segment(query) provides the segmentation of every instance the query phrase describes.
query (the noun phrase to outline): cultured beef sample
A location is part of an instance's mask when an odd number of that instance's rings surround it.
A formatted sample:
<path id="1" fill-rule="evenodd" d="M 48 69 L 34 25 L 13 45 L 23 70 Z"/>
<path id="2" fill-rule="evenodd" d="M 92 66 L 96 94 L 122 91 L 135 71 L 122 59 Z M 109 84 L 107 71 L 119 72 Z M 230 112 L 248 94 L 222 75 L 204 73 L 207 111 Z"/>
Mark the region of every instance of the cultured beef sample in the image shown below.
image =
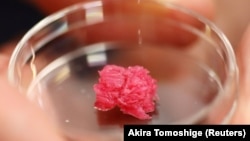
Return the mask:
<path id="1" fill-rule="evenodd" d="M 155 111 L 155 103 L 158 97 L 156 91 L 157 86 L 156 85 L 156 80 L 151 77 L 148 70 L 141 66 L 132 66 L 125 68 L 120 66 L 112 65 L 106 65 L 102 70 L 98 71 L 100 77 L 99 78 L 98 83 L 94 85 L 94 90 L 96 94 L 95 108 L 102 111 L 107 111 L 112 109 L 117 106 L 124 113 L 135 117 L 142 120 L 147 119 L 151 119 L 151 117 L 148 113 Z"/>

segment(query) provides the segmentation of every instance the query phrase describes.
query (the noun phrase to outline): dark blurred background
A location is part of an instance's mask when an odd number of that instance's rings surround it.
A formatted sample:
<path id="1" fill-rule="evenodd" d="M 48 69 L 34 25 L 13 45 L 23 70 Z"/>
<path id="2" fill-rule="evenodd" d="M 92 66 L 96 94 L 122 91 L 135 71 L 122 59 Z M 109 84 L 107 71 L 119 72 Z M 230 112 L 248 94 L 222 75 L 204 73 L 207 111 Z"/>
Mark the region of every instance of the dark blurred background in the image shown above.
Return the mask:
<path id="1" fill-rule="evenodd" d="M 38 10 L 33 6 L 27 3 L 25 3 L 20 0 L 1 0 L 0 5 L 0 19 L 1 17 L 0 24 L 0 44 L 1 44 L 11 39 L 20 34 L 24 33 L 28 30 L 35 24 L 45 16 Z"/>

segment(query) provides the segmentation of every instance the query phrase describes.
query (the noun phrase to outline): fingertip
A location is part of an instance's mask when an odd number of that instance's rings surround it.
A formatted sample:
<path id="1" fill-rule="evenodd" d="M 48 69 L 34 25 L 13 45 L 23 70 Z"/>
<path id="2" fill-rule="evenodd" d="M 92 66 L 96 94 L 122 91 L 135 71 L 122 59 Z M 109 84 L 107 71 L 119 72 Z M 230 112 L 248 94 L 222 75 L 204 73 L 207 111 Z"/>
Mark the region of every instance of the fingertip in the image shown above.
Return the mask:
<path id="1" fill-rule="evenodd" d="M 249 70 L 250 72 L 250 57 L 249 59 L 250 53 L 250 39 L 249 41 L 250 37 L 250 23 L 249 25 L 246 29 L 245 33 L 243 35 L 238 47 L 237 46 L 236 51 L 237 61 L 240 69 L 240 73 L 243 78 L 248 78 L 244 76 L 248 74 L 247 71 Z M 250 80 L 250 75 L 249 78 Z"/>
<path id="2" fill-rule="evenodd" d="M 241 88 L 240 90 L 246 89 L 248 90 L 244 90 L 246 91 L 250 90 L 248 87 L 248 84 L 250 84 L 250 57 L 249 59 L 250 53 L 250 23 L 249 25 L 246 29 L 245 33 L 242 36 L 242 38 L 238 46 L 235 50 L 236 50 L 236 54 L 237 62 L 239 67 L 240 79 L 240 83 Z M 250 93 L 249 95 L 249 100 L 250 98 Z"/>
<path id="3" fill-rule="evenodd" d="M 239 68 L 239 72 L 240 76 L 239 80 L 238 102 L 236 111 L 232 119 L 231 123 L 235 123 L 237 124 L 242 123 L 240 124 L 250 123 L 250 113 L 246 111 L 248 111 L 250 107 L 250 86 L 249 88 L 250 80 L 250 39 L 250 25 L 249 25 L 242 37 L 242 39 L 239 45 L 236 49 L 236 53 L 237 61 Z"/>

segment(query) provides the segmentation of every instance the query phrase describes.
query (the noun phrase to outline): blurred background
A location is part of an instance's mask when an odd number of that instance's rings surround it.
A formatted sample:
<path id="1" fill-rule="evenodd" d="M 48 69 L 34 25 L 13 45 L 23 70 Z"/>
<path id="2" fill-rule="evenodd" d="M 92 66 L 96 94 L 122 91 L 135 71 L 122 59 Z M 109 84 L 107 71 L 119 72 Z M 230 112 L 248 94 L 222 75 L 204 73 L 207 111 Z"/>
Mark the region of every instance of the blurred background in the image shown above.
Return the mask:
<path id="1" fill-rule="evenodd" d="M 60 0 L 58 4 L 53 0 L 1 0 L 0 9 L 0 15 L 1 19 L 0 26 L 0 44 L 3 44 L 15 38 L 20 37 L 35 24 L 43 18 L 48 14 L 53 12 L 57 10 L 66 3 L 71 4 L 82 0 Z M 216 8 L 215 22 L 220 29 L 224 32 L 229 39 L 233 46 L 233 48 L 237 46 L 241 38 L 243 33 L 247 26 L 250 21 L 250 0 L 213 0 L 215 4 Z M 48 8 L 44 8 L 46 4 L 50 6 Z M 39 8 L 34 6 L 41 5 Z"/>

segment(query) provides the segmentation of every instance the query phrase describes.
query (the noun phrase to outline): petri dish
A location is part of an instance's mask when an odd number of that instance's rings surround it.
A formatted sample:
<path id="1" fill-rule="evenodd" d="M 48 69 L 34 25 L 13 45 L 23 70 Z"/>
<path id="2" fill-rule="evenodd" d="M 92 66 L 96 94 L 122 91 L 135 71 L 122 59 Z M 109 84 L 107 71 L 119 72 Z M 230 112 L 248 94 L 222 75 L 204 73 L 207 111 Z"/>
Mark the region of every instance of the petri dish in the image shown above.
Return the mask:
<path id="1" fill-rule="evenodd" d="M 225 34 L 212 22 L 198 14 L 190 10 L 168 2 L 148 0 L 138 1 L 111 1 L 98 1 L 84 2 L 76 4 L 50 15 L 38 23 L 26 33 L 17 45 L 11 57 L 9 68 L 9 80 L 33 102 L 37 104 L 53 120 L 57 123 L 60 129 L 67 139 L 76 141 L 91 138 L 95 140 L 109 140 L 119 141 L 123 139 L 122 134 L 123 124 L 226 124 L 236 105 L 238 78 L 238 70 L 233 49 Z M 157 93 L 160 99 L 156 101 L 156 110 L 150 114 L 153 118 L 149 120 L 140 120 L 129 115 L 124 114 L 117 108 L 103 112 L 94 108 L 96 97 L 93 85 L 97 83 L 99 78 L 98 72 L 105 66 L 111 64 L 126 67 L 138 65 L 146 68 L 157 82 Z"/>

